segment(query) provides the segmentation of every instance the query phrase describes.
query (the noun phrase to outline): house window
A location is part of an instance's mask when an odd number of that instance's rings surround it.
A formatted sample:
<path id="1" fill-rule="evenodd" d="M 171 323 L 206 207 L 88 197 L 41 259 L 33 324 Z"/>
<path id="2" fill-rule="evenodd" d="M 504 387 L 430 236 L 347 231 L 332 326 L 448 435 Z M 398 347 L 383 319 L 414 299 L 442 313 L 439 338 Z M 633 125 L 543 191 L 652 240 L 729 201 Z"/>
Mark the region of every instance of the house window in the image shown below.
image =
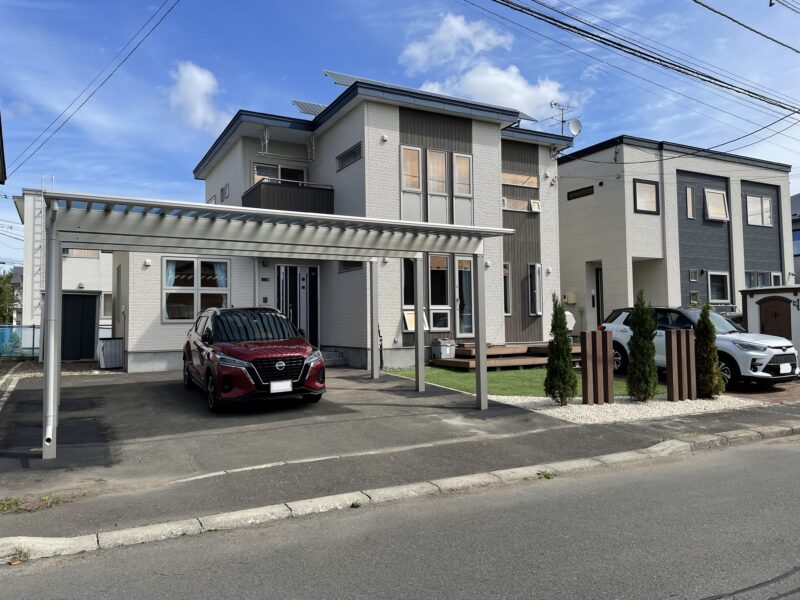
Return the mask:
<path id="1" fill-rule="evenodd" d="M 338 156 L 336 157 L 337 165 L 337 171 L 341 170 L 362 158 L 362 147 L 361 142 L 359 142 Z"/>
<path id="2" fill-rule="evenodd" d="M 686 215 L 688 219 L 695 219 L 695 206 L 693 192 L 693 188 L 686 186 Z"/>
<path id="3" fill-rule="evenodd" d="M 529 284 L 529 316 L 539 316 L 543 314 L 542 289 L 542 265 L 538 264 L 529 264 L 528 282 Z"/>
<path id="4" fill-rule="evenodd" d="M 794 256 L 800 256 L 800 230 L 793 230 L 792 234 L 793 246 L 793 252 Z"/>
<path id="5" fill-rule="evenodd" d="M 403 258 L 402 280 L 401 284 L 402 288 L 402 302 L 404 308 L 413 308 L 415 305 L 415 284 L 414 259 Z"/>
<path id="6" fill-rule="evenodd" d="M 451 307 L 449 301 L 449 256 L 430 254 L 429 259 L 429 291 L 430 321 L 431 331 L 449 331 Z"/>
<path id="7" fill-rule="evenodd" d="M 230 286 L 228 260 L 209 260 L 193 258 L 163 258 L 162 314 L 164 321 L 192 321 L 197 313 L 212 307 L 225 307 L 229 306 Z"/>
<path id="8" fill-rule="evenodd" d="M 747 271 L 745 274 L 745 287 L 750 288 L 759 287 L 778 286 L 782 285 L 782 274 L 779 272 L 769 272 Z"/>
<path id="9" fill-rule="evenodd" d="M 257 183 L 262 180 L 271 181 L 275 181 L 279 179 L 279 169 L 278 165 L 255 164 L 254 167 L 254 183 Z"/>
<path id="10" fill-rule="evenodd" d="M 658 186 L 658 182 L 633 179 L 634 191 L 634 211 L 638 213 L 653 214 L 659 214 Z"/>
<path id="11" fill-rule="evenodd" d="M 504 172 L 502 174 L 502 184 L 520 187 L 531 188 L 538 188 L 538 176 L 536 175 Z"/>
<path id="12" fill-rule="evenodd" d="M 472 170 L 472 158 L 470 155 L 458 154 L 453 154 L 453 162 L 454 196 L 453 200 L 454 210 L 454 224 L 463 225 L 473 225 L 473 193 Z"/>
<path id="13" fill-rule="evenodd" d="M 745 287 L 749 288 L 758 287 L 758 272 L 754 271 L 745 271 Z"/>
<path id="14" fill-rule="evenodd" d="M 708 289 L 709 299 L 711 303 L 717 303 L 726 304 L 730 302 L 729 275 L 727 272 L 708 272 Z"/>
<path id="15" fill-rule="evenodd" d="M 777 272 L 773 272 L 771 275 L 772 282 L 771 283 L 772 286 L 781 286 L 783 278 L 781 273 Z"/>
<path id="16" fill-rule="evenodd" d="M 230 197 L 230 189 L 229 184 L 226 183 L 221 189 L 220 192 L 220 196 L 221 202 L 223 202 Z"/>
<path id="17" fill-rule="evenodd" d="M 304 169 L 300 168 L 285 167 L 280 165 L 268 164 L 254 164 L 254 184 L 262 180 L 270 182 L 295 182 L 300 183 L 305 181 L 305 173 Z"/>
<path id="18" fill-rule="evenodd" d="M 503 197 L 503 208 L 506 210 L 527 212 L 540 212 L 540 210 L 534 211 L 532 207 L 533 203 L 538 203 L 538 201 L 534 201 L 527 199 L 521 199 L 507 198 Z"/>
<path id="19" fill-rule="evenodd" d="M 772 227 L 772 203 L 770 197 L 752 196 L 748 195 L 746 198 L 747 220 L 748 225 Z"/>
<path id="20" fill-rule="evenodd" d="M 402 146 L 401 151 L 401 219 L 409 221 L 423 221 L 421 166 L 421 149 Z"/>
<path id="21" fill-rule="evenodd" d="M 103 301 L 102 318 L 113 318 L 113 298 L 112 293 L 103 293 Z"/>
<path id="22" fill-rule="evenodd" d="M 690 291 L 689 298 L 690 307 L 691 306 L 695 306 L 699 305 L 700 302 L 699 291 L 693 290 L 695 291 Z"/>
<path id="23" fill-rule="evenodd" d="M 588 196 L 593 195 L 595 187 L 591 186 L 586 187 L 571 191 L 567 193 L 567 200 L 573 200 Z"/>
<path id="24" fill-rule="evenodd" d="M 729 216 L 726 192 L 721 190 L 704 189 L 705 201 L 705 219 L 713 221 L 729 221 Z"/>
<path id="25" fill-rule="evenodd" d="M 512 310 L 511 305 L 511 268 L 509 263 L 503 263 L 503 311 L 505 316 L 511 315 Z"/>
<path id="26" fill-rule="evenodd" d="M 698 279 L 698 270 L 696 269 L 689 269 L 688 273 L 688 277 L 690 282 L 696 282 Z"/>
<path id="27" fill-rule="evenodd" d="M 457 309 L 457 337 L 468 337 L 474 335 L 474 322 L 473 318 L 474 308 L 473 283 L 472 271 L 473 263 L 472 257 L 469 256 L 465 257 L 456 257 L 456 287 Z"/>
<path id="28" fill-rule="evenodd" d="M 445 152 L 436 150 L 427 150 L 427 181 L 428 203 L 428 221 L 438 223 L 449 223 L 447 168 L 447 157 Z"/>

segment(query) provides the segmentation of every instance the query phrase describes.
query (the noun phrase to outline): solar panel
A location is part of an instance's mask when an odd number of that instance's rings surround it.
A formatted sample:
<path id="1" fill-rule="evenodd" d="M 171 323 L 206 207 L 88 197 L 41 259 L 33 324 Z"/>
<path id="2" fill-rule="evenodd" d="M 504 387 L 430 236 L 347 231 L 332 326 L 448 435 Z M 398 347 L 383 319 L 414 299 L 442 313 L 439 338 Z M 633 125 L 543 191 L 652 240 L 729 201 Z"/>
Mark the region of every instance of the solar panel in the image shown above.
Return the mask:
<path id="1" fill-rule="evenodd" d="M 316 116 L 322 112 L 327 106 L 322 104 L 311 102 L 294 99 L 291 103 L 296 106 L 300 112 L 309 115 Z"/>

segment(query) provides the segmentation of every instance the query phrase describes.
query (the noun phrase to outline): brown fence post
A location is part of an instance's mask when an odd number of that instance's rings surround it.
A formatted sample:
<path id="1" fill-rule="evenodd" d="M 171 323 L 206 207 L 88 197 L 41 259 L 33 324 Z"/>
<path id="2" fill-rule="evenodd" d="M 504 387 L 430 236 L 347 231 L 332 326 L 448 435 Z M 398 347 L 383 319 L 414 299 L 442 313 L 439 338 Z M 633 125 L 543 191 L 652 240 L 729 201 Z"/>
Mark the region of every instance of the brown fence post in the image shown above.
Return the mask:
<path id="1" fill-rule="evenodd" d="M 581 355 L 583 398 L 583 404 L 594 404 L 613 403 L 613 337 L 611 332 L 603 331 L 581 332 Z"/>
<path id="2" fill-rule="evenodd" d="M 669 330 L 665 332 L 666 342 L 667 388 L 667 397 L 669 401 L 676 401 L 689 399 L 694 401 L 697 397 L 696 386 L 696 372 L 694 331 L 690 329 L 684 330 Z"/>

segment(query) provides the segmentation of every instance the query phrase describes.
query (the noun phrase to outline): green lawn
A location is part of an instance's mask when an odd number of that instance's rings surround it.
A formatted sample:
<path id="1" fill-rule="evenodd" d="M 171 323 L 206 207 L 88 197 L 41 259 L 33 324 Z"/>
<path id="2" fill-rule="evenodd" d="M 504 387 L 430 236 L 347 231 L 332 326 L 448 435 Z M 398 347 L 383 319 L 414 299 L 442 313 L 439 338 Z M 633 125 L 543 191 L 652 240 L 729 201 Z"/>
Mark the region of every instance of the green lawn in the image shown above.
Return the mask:
<path id="1" fill-rule="evenodd" d="M 544 381 L 547 369 L 541 368 L 530 368 L 532 369 L 516 370 L 488 371 L 488 389 L 490 394 L 516 396 L 545 396 L 544 389 Z M 472 393 L 475 391 L 475 372 L 459 371 L 436 367 L 426 367 L 426 373 L 425 377 L 427 382 Z M 614 395 L 626 395 L 626 383 L 624 379 L 616 379 L 614 383 Z M 414 369 L 398 370 L 389 373 L 413 379 L 415 375 Z M 666 386 L 659 384 L 655 393 L 660 394 L 666 393 Z M 578 389 L 577 396 L 582 396 L 580 374 L 578 374 Z"/>

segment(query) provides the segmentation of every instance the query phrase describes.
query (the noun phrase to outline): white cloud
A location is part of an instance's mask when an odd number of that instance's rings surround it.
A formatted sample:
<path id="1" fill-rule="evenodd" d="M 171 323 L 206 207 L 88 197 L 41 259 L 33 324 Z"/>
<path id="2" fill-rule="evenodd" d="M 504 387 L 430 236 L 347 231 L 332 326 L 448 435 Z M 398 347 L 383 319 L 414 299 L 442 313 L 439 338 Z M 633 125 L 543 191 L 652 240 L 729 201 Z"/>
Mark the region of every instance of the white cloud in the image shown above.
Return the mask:
<path id="1" fill-rule="evenodd" d="M 513 42 L 513 35 L 499 31 L 483 21 L 468 21 L 462 16 L 448 13 L 442 19 L 437 28 L 422 39 L 411 42 L 403 50 L 399 58 L 401 64 L 405 65 L 407 74 L 412 75 L 429 71 L 434 68 L 450 65 L 463 69 L 474 63 L 478 57 L 497 48 L 510 49 Z"/>
<path id="2" fill-rule="evenodd" d="M 562 89 L 561 83 L 548 78 L 541 78 L 534 84 L 526 79 L 514 64 L 503 69 L 486 62 L 482 62 L 457 75 L 452 76 L 441 82 L 429 81 L 423 84 L 422 89 L 433 92 L 462 97 L 497 105 L 518 109 L 537 119 L 542 118 L 552 111 L 549 105 L 551 101 L 566 103 L 569 95 Z"/>
<path id="3" fill-rule="evenodd" d="M 230 118 L 228 114 L 215 106 L 214 100 L 219 90 L 218 81 L 212 72 L 189 61 L 181 61 L 171 75 L 175 83 L 170 91 L 169 99 L 172 107 L 182 112 L 187 121 L 193 128 L 205 130 L 217 134 L 225 125 Z"/>

